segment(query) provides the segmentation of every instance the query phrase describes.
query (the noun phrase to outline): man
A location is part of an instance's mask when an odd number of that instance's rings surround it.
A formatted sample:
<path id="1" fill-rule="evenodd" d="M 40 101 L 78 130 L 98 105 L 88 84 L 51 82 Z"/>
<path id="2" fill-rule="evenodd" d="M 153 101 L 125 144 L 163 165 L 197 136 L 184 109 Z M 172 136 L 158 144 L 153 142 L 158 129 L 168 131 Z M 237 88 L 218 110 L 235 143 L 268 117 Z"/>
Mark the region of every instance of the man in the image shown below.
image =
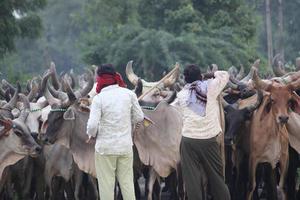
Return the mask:
<path id="1" fill-rule="evenodd" d="M 174 104 L 179 107 L 183 115 L 183 124 L 181 145 L 180 149 L 183 178 L 187 194 L 189 200 L 200 200 L 204 198 L 204 191 L 201 191 L 201 184 L 203 169 L 207 177 L 209 190 L 214 200 L 230 200 L 230 195 L 228 189 L 224 181 L 221 155 L 219 143 L 217 143 L 216 136 L 220 134 L 222 130 L 220 123 L 220 109 L 218 101 L 218 97 L 226 85 L 229 79 L 229 74 L 225 71 L 216 71 L 213 75 L 212 73 L 202 77 L 200 69 L 197 65 L 187 65 L 184 70 L 184 75 L 186 83 L 182 91 L 178 92 L 177 99 Z M 203 80 L 205 78 L 211 78 L 213 79 Z"/>
<path id="2" fill-rule="evenodd" d="M 97 72 L 98 76 L 97 81 L 97 92 L 100 92 L 93 99 L 89 119 L 87 125 L 87 133 L 89 137 L 89 143 L 94 138 L 96 138 L 95 152 L 95 163 L 100 193 L 100 200 L 114 200 L 114 195 L 115 178 L 116 176 L 119 183 L 124 200 L 135 200 L 135 196 L 133 178 L 133 156 L 131 130 L 132 124 L 143 121 L 144 115 L 138 103 L 135 93 L 125 88 L 125 84 L 120 75 L 116 72 L 111 64 L 104 64 L 99 67 Z"/>

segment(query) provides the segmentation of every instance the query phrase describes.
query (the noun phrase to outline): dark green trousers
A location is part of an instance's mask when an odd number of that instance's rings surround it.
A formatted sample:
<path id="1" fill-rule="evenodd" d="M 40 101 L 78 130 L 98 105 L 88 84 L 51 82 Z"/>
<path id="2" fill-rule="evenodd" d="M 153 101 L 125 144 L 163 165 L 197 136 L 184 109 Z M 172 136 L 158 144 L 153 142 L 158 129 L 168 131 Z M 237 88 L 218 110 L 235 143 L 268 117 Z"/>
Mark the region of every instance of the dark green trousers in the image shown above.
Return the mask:
<path id="1" fill-rule="evenodd" d="M 186 191 L 187 191 L 188 200 L 204 200 L 206 195 L 204 193 L 206 192 L 202 190 L 203 172 L 206 176 L 210 193 L 214 200 L 230 200 L 230 194 L 228 189 L 224 181 L 223 173 L 223 169 L 220 148 L 216 140 L 216 137 L 209 139 L 194 139 L 190 138 L 182 137 L 180 148 L 181 158 L 182 173 Z"/>

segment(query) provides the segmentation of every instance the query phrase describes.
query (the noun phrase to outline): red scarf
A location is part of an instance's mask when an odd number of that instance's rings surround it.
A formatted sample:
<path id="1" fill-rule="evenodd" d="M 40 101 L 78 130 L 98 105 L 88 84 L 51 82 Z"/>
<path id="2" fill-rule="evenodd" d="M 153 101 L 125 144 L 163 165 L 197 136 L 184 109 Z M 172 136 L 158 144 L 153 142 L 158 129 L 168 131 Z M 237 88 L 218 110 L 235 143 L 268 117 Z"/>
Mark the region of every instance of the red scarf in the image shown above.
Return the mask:
<path id="1" fill-rule="evenodd" d="M 97 83 L 96 92 L 99 93 L 100 93 L 103 88 L 110 85 L 117 84 L 121 87 L 127 87 L 127 86 L 123 80 L 121 75 L 118 73 L 114 73 L 116 74 L 102 74 L 99 76 L 97 76 Z"/>

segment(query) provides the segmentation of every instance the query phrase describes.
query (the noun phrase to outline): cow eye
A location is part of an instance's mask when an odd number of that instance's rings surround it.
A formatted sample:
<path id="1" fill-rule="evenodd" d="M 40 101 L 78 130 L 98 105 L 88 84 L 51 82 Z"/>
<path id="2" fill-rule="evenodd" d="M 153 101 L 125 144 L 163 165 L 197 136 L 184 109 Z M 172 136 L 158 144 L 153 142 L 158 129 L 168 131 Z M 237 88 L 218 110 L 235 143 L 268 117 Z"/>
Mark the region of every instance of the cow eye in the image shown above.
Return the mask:
<path id="1" fill-rule="evenodd" d="M 18 137 L 22 137 L 22 135 L 21 131 L 17 130 L 14 131 L 14 132 Z"/>

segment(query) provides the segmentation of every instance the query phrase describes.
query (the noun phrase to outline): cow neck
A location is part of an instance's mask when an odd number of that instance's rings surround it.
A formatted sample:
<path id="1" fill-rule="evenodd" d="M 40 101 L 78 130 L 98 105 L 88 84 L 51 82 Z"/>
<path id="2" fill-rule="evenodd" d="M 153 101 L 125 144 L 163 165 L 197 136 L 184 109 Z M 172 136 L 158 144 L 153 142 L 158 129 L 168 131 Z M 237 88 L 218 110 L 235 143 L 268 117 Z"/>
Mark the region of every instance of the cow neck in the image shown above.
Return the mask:
<path id="1" fill-rule="evenodd" d="M 0 180 L 1 180 L 3 172 L 6 167 L 14 164 L 20 160 L 25 157 L 25 155 L 21 155 L 16 153 L 10 149 L 6 143 L 10 141 L 5 138 L 1 140 L 0 145 Z"/>
<path id="2" fill-rule="evenodd" d="M 78 165 L 79 169 L 95 177 L 96 177 L 96 173 L 94 161 L 94 157 L 95 149 L 94 144 L 88 144 L 85 142 L 88 138 L 86 134 L 86 125 L 89 117 L 89 113 L 79 111 L 78 108 L 74 107 L 75 116 L 75 120 L 73 121 L 73 125 L 72 130 L 70 130 L 69 140 L 70 142 L 70 147 L 69 147 L 72 153 L 75 163 Z"/>

